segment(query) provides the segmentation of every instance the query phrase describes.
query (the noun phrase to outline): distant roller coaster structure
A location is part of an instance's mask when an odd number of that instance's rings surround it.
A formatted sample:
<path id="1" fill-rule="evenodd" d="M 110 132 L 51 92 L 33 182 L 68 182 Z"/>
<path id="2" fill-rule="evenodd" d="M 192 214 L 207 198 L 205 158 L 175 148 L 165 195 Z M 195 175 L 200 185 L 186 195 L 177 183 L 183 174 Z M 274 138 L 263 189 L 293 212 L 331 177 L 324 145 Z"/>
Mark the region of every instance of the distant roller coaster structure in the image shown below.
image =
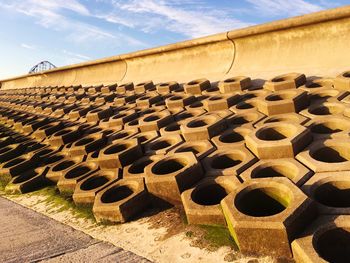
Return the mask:
<path id="1" fill-rule="evenodd" d="M 48 70 L 55 68 L 57 67 L 50 62 L 48 61 L 41 61 L 30 69 L 29 74 L 37 73 L 40 72 Z"/>

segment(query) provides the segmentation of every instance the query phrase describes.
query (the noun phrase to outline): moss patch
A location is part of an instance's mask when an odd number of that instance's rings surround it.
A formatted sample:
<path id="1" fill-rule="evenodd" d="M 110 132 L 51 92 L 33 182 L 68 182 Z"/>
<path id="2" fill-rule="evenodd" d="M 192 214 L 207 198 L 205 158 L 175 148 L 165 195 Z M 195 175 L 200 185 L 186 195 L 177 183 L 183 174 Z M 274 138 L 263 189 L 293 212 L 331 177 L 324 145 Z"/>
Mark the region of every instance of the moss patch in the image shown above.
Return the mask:
<path id="1" fill-rule="evenodd" d="M 92 211 L 91 207 L 77 206 L 74 203 L 72 197 L 61 196 L 58 190 L 55 186 L 50 186 L 34 192 L 25 195 L 31 196 L 35 195 L 36 196 L 41 196 L 45 198 L 39 202 L 47 204 L 49 211 L 51 210 L 57 212 L 61 212 L 69 210 L 73 213 L 76 218 L 82 218 L 89 219 L 95 221 Z"/>
<path id="2" fill-rule="evenodd" d="M 204 231 L 204 235 L 203 238 L 208 241 L 213 248 L 219 248 L 223 246 L 228 246 L 236 250 L 237 248 L 236 244 L 235 243 L 231 237 L 229 232 L 227 228 L 222 226 L 200 225 L 202 226 L 198 226 Z"/>

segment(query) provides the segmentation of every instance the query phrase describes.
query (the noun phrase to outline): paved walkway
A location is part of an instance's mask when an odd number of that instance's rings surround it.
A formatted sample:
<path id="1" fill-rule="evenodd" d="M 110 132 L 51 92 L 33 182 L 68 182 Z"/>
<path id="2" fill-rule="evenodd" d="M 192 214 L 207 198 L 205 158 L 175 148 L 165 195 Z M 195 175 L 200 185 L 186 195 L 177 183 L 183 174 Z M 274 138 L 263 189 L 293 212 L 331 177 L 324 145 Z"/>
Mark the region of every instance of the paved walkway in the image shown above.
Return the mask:
<path id="1" fill-rule="evenodd" d="M 21 206 L 1 197 L 0 198 L 0 262 L 97 262 L 149 262 L 149 261 L 132 253 L 116 247 L 111 244 L 94 239 L 87 235 L 68 226 L 62 224 L 52 219 Z"/>

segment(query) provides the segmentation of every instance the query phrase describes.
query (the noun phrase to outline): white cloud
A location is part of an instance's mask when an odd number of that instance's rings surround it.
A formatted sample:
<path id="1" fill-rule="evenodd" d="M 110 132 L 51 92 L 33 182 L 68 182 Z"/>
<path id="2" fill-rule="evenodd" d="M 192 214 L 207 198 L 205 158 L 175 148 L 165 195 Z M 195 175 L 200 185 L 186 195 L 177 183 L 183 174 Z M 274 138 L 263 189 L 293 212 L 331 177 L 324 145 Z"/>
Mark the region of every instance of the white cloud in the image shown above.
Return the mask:
<path id="1" fill-rule="evenodd" d="M 22 43 L 21 46 L 22 47 L 26 49 L 28 49 L 32 50 L 36 49 L 36 46 L 27 44 L 26 43 Z"/>
<path id="2" fill-rule="evenodd" d="M 263 15 L 270 16 L 276 16 L 287 15 L 292 16 L 305 14 L 319 11 L 325 8 L 322 4 L 314 4 L 304 0 L 295 0 L 291 1 L 279 0 L 246 0 L 246 2 L 250 3 L 256 11 Z"/>
<path id="3" fill-rule="evenodd" d="M 67 39 L 73 42 L 81 44 L 91 43 L 99 41 L 114 39 L 114 42 L 120 45 L 127 43 L 126 44 L 134 46 L 145 46 L 145 44 L 138 40 L 126 35 L 120 33 L 114 34 L 106 31 L 96 26 L 82 22 L 77 19 L 72 19 L 66 16 L 63 10 L 69 10 L 79 15 L 90 16 L 90 11 L 82 4 L 75 0 L 57 0 L 53 1 L 41 0 L 15 0 L 10 3 L 2 3 L 5 1 L 0 0 L 0 7 L 2 7 L 34 18 L 36 23 L 43 27 L 58 31 L 66 32 Z"/>
<path id="4" fill-rule="evenodd" d="M 92 58 L 88 56 L 77 53 L 71 52 L 66 50 L 62 50 L 62 53 L 66 55 L 70 55 L 68 56 L 74 57 L 81 60 L 82 61 L 91 60 Z"/>
<path id="5" fill-rule="evenodd" d="M 218 33 L 237 28 L 245 27 L 252 24 L 233 18 L 228 10 L 213 7 L 201 2 L 187 1 L 140 0 L 116 1 L 111 1 L 115 8 L 111 13 L 97 16 L 109 22 L 114 23 L 132 28 L 136 28 L 148 33 L 149 32 L 164 30 L 182 34 L 192 38 Z"/>

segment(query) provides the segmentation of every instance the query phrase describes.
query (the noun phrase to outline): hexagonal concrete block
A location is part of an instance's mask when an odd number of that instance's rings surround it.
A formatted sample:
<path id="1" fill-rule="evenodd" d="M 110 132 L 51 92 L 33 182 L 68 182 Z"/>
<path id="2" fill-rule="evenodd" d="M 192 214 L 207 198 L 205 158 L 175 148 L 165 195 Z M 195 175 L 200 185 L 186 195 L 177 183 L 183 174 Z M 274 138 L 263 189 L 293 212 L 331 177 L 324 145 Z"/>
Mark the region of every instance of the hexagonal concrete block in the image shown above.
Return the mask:
<path id="1" fill-rule="evenodd" d="M 343 215 L 339 216 L 322 216 L 312 223 L 312 225 L 298 238 L 291 243 L 294 259 L 298 263 L 304 262 L 315 263 L 338 262 L 350 262 L 350 257 L 349 253 L 350 247 L 350 215 Z"/>
<path id="2" fill-rule="evenodd" d="M 237 127 L 238 126 L 248 126 L 253 127 L 253 125 L 266 117 L 265 115 L 255 110 L 254 111 L 244 112 L 236 114 L 227 118 L 226 117 L 226 122 L 227 122 L 229 126 Z"/>
<path id="3" fill-rule="evenodd" d="M 241 76 L 237 76 L 219 82 L 218 85 L 218 87 L 221 93 L 229 93 L 231 92 L 244 90 L 250 87 L 251 85 L 251 80 L 249 77 Z"/>
<path id="4" fill-rule="evenodd" d="M 237 176 L 246 169 L 257 161 L 257 158 L 248 150 L 243 146 L 232 148 L 231 147 L 221 148 L 212 153 L 206 157 L 202 160 L 202 164 L 205 171 L 205 176 L 209 177 L 226 176 Z"/>
<path id="5" fill-rule="evenodd" d="M 312 141 L 312 137 L 310 131 L 303 126 L 291 123 L 269 123 L 262 126 L 245 137 L 246 145 L 258 158 L 262 159 L 285 158 L 292 158 L 308 145 Z"/>
<path id="6" fill-rule="evenodd" d="M 93 162 L 83 162 L 71 167 L 65 171 L 65 172 L 59 179 L 57 183 L 57 186 L 59 190 L 62 195 L 69 196 L 73 195 L 77 183 L 93 173 L 94 173 L 99 170 L 99 168 L 97 164 Z"/>
<path id="7" fill-rule="evenodd" d="M 168 94 L 179 89 L 180 87 L 180 85 L 176 82 L 166 82 L 164 83 L 160 83 L 156 85 L 156 89 L 158 93 L 163 94 Z"/>
<path id="8" fill-rule="evenodd" d="M 334 87 L 339 90 L 343 90 L 350 91 L 350 72 L 348 71 L 344 71 L 346 72 L 343 72 L 334 79 Z"/>
<path id="9" fill-rule="evenodd" d="M 304 74 L 294 73 L 288 73 L 290 74 L 286 74 L 274 77 L 274 78 L 265 82 L 264 87 L 264 88 L 272 91 L 276 91 L 288 89 L 294 89 L 306 83 L 306 78 Z"/>
<path id="10" fill-rule="evenodd" d="M 277 122 L 290 122 L 298 124 L 303 125 L 309 121 L 309 118 L 308 118 L 297 113 L 287 113 L 283 114 L 279 114 L 267 117 L 258 122 L 259 123 L 254 124 L 254 127 L 258 128 L 263 125 L 268 123 Z"/>
<path id="11" fill-rule="evenodd" d="M 170 135 L 162 136 L 158 138 L 151 141 L 145 145 L 145 154 L 149 155 L 160 154 L 165 154 L 179 145 L 183 143 L 183 140 L 181 136 L 176 134 L 174 134 Z"/>
<path id="12" fill-rule="evenodd" d="M 172 114 L 169 111 L 165 110 L 163 111 L 157 112 L 146 115 L 139 120 L 139 127 L 142 132 L 151 131 L 155 131 L 153 130 L 159 131 L 161 128 L 166 126 L 174 121 Z"/>
<path id="13" fill-rule="evenodd" d="M 120 168 L 130 164 L 142 156 L 142 149 L 140 144 L 139 144 L 137 139 L 130 139 L 126 140 L 118 140 L 113 142 L 112 144 L 108 145 L 99 152 L 98 162 L 101 169 L 107 169 Z"/>
<path id="14" fill-rule="evenodd" d="M 349 199 L 350 195 L 350 171 L 344 171 L 342 172 L 331 172 L 317 173 L 312 176 L 302 187 L 302 189 L 308 196 L 314 200 L 317 206 L 319 214 L 328 215 L 332 214 L 337 215 L 346 214 L 350 214 L 350 203 Z"/>
<path id="15" fill-rule="evenodd" d="M 315 118 L 306 123 L 305 125 L 311 132 L 315 141 L 321 139 L 342 138 L 346 139 L 349 138 L 350 130 L 350 119 L 346 117 L 334 116 L 328 117 L 321 117 Z"/>
<path id="16" fill-rule="evenodd" d="M 194 187 L 185 191 L 181 195 L 181 197 L 188 223 L 191 224 L 195 224 L 222 225 L 226 225 L 225 218 L 224 218 L 220 204 L 221 200 L 224 198 L 235 188 L 241 184 L 237 178 L 218 177 L 216 178 L 206 178 L 202 180 Z"/>
<path id="17" fill-rule="evenodd" d="M 181 131 L 186 141 L 198 140 L 202 140 L 209 139 L 215 136 L 221 132 L 226 128 L 226 123 L 224 119 L 215 114 L 206 114 L 188 119 L 181 126 Z"/>
<path id="18" fill-rule="evenodd" d="M 232 93 L 230 94 L 226 93 L 228 94 L 223 94 L 211 96 L 207 99 L 203 100 L 203 108 L 209 112 L 224 110 L 228 109 L 235 104 L 240 101 L 240 94 L 238 93 Z"/>
<path id="19" fill-rule="evenodd" d="M 350 169 L 350 141 L 342 139 L 331 139 L 327 140 L 319 140 L 314 142 L 296 156 L 296 159 L 315 172 L 349 171 Z"/>
<path id="20" fill-rule="evenodd" d="M 77 183 L 74 190 L 73 197 L 72 197 L 75 204 L 79 206 L 93 206 L 95 198 L 98 193 L 110 184 L 114 182 L 119 179 L 119 169 L 114 169 L 112 170 L 106 170 L 102 171 L 102 170 L 96 172 L 88 176 L 82 180 Z"/>
<path id="21" fill-rule="evenodd" d="M 137 160 L 131 164 L 123 168 L 123 178 L 130 178 L 128 179 L 137 178 L 143 178 L 146 176 L 145 173 L 145 168 L 154 162 L 160 160 L 165 157 L 162 155 L 151 155 L 149 156 L 144 156 Z"/>
<path id="22" fill-rule="evenodd" d="M 298 112 L 308 106 L 308 97 L 306 91 L 298 90 L 284 90 L 282 91 L 275 92 L 264 97 L 259 99 L 260 101 L 258 104 L 258 110 L 268 116 L 279 114 L 287 113 Z"/>
<path id="23" fill-rule="evenodd" d="M 149 196 L 144 185 L 144 181 L 141 177 L 137 179 L 122 179 L 117 181 L 101 191 L 97 194 L 93 206 L 93 213 L 95 218 L 97 222 L 107 223 L 110 222 L 119 223 L 123 223 L 131 219 L 138 214 L 145 210 L 149 205 Z"/>
<path id="24" fill-rule="evenodd" d="M 247 181 L 252 179 L 263 178 L 285 177 L 289 179 L 298 186 L 302 185 L 314 174 L 310 170 L 300 163 L 293 158 L 283 158 L 279 159 L 270 159 L 260 160 L 254 164 L 238 176 L 244 181 Z"/>
<path id="25" fill-rule="evenodd" d="M 329 101 L 327 101 L 320 104 L 314 104 L 307 108 L 299 112 L 302 115 L 311 119 L 318 117 L 327 116 L 325 117 L 333 116 L 337 115 L 342 116 L 347 106 L 345 103 L 339 102 Z"/>
<path id="26" fill-rule="evenodd" d="M 183 108 L 195 102 L 196 100 L 195 96 L 191 95 L 183 94 L 184 95 L 177 94 L 175 95 L 170 97 L 165 100 L 165 103 L 168 109 Z"/>
<path id="27" fill-rule="evenodd" d="M 191 152 L 195 155 L 198 160 L 202 160 L 202 159 L 216 150 L 216 149 L 209 140 L 202 140 L 198 141 L 188 141 L 181 144 L 175 148 L 171 150 L 168 154 L 178 153 L 187 152 Z"/>
<path id="28" fill-rule="evenodd" d="M 201 166 L 193 153 L 188 152 L 186 153 L 176 153 L 165 157 L 158 161 L 154 162 L 145 168 L 145 172 L 146 176 L 145 180 L 148 191 L 153 195 L 169 203 L 176 205 L 181 205 L 181 199 L 180 194 L 185 190 L 190 188 L 202 178 L 203 174 Z"/>
<path id="29" fill-rule="evenodd" d="M 247 135 L 252 132 L 253 127 L 233 127 L 226 130 L 219 135 L 215 136 L 216 137 L 211 138 L 211 140 L 218 149 L 225 147 L 236 147 L 243 146 L 245 145 L 245 141 L 244 137 Z"/>
<path id="30" fill-rule="evenodd" d="M 245 254 L 266 255 L 278 258 L 292 258 L 292 252 L 290 247 L 290 243 L 297 235 L 303 231 L 304 227 L 312 221 L 316 216 L 316 209 L 312 201 L 296 186 L 291 181 L 286 178 L 266 178 L 251 180 L 234 189 L 230 194 L 221 201 L 223 212 L 230 232 L 241 252 Z"/>
<path id="31" fill-rule="evenodd" d="M 202 94 L 202 91 L 211 88 L 211 84 L 209 80 L 205 79 L 198 79 L 189 82 L 183 85 L 185 93 L 187 94 L 198 95 Z"/>

